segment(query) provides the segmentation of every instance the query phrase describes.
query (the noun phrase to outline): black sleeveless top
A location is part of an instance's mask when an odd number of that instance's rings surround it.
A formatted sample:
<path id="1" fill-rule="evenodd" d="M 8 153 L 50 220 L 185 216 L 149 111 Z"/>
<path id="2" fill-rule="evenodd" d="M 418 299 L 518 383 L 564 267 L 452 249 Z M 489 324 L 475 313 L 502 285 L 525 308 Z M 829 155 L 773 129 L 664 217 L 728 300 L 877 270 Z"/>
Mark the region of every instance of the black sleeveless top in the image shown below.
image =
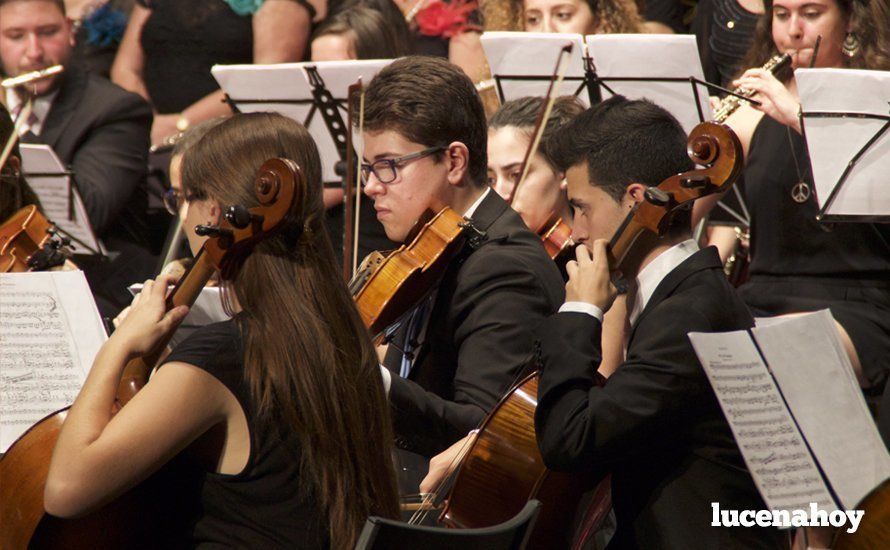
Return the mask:
<path id="1" fill-rule="evenodd" d="M 861 223 L 823 224 L 815 220 L 818 211 L 809 159 L 802 135 L 765 115 L 758 125 L 752 138 L 749 157 L 745 172 L 745 197 L 751 216 L 751 249 L 752 259 L 750 271 L 752 280 L 762 275 L 820 277 L 866 281 L 890 281 L 890 227 L 881 224 Z M 804 202 L 798 203 L 792 197 L 792 192 L 802 176 L 811 193 Z"/>
<path id="2" fill-rule="evenodd" d="M 144 55 L 143 79 L 156 112 L 163 114 L 178 113 L 193 103 L 220 88 L 209 71 L 214 64 L 250 64 L 253 59 L 252 16 L 239 16 L 222 0 L 136 0 L 152 12 L 143 27 L 140 40 Z"/>
<path id="3" fill-rule="evenodd" d="M 203 471 L 199 494 L 201 512 L 192 530 L 192 546 L 200 548 L 297 548 L 304 549 L 327 548 L 327 529 L 311 490 L 301 479 L 299 469 L 301 451 L 297 435 L 290 433 L 281 435 L 277 427 L 258 421 L 243 372 L 242 336 L 235 320 L 206 325 L 193 333 L 174 349 L 166 362 L 178 361 L 188 363 L 204 370 L 223 383 L 236 398 L 244 411 L 250 434 L 250 452 L 247 464 L 241 473 L 232 476 Z"/>

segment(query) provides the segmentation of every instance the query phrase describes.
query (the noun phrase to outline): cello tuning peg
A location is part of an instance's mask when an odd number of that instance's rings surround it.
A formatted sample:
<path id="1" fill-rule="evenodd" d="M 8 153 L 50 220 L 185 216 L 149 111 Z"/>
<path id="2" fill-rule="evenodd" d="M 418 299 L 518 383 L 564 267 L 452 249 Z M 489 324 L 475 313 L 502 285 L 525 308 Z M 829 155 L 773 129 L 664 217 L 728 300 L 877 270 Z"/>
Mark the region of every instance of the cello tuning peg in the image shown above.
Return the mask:
<path id="1" fill-rule="evenodd" d="M 244 229 L 252 222 L 262 223 L 264 216 L 253 214 L 245 207 L 241 205 L 235 205 L 229 207 L 224 214 L 224 218 L 233 226 L 239 229 Z"/>
<path id="2" fill-rule="evenodd" d="M 229 230 L 223 229 L 217 226 L 205 225 L 197 225 L 195 228 L 195 234 L 199 236 L 216 237 L 231 237 L 233 233 Z"/>
<path id="3" fill-rule="evenodd" d="M 672 194 L 664 191 L 656 187 L 649 187 L 644 194 L 646 200 L 652 204 L 662 207 L 669 205 L 674 199 Z"/>
<path id="4" fill-rule="evenodd" d="M 691 174 L 681 179 L 681 186 L 690 189 L 698 189 L 706 187 L 711 184 L 710 176 L 699 174 Z"/>

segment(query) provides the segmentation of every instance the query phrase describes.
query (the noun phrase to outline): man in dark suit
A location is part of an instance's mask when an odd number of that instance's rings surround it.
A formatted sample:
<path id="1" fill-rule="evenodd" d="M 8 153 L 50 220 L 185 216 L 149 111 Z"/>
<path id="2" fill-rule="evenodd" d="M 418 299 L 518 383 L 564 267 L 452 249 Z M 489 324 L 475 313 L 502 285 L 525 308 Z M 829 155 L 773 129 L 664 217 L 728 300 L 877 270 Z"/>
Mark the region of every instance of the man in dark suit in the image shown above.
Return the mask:
<path id="1" fill-rule="evenodd" d="M 542 370 L 535 426 L 542 455 L 549 468 L 566 471 L 592 469 L 612 472 L 612 497 L 618 526 L 609 548 L 739 548 L 780 547 L 782 538 L 778 529 L 712 527 L 712 503 L 720 503 L 721 508 L 762 510 L 765 506 L 746 468 L 727 423 L 688 338 L 688 332 L 732 331 L 752 327 L 753 319 L 726 280 L 715 248 L 700 250 L 690 234 L 688 209 L 675 216 L 665 237 L 641 236 L 622 265 L 623 275 L 629 283 L 628 304 L 630 326 L 625 361 L 603 385 L 597 384 L 602 316 L 614 299 L 617 291 L 611 281 L 605 241 L 613 235 L 636 203 L 642 202 L 647 187 L 693 167 L 685 152 L 685 135 L 678 123 L 664 110 L 646 101 L 629 101 L 617 95 L 582 114 L 546 144 L 548 153 L 567 174 L 569 198 L 574 210 L 573 238 L 578 242 L 577 261 L 570 262 L 565 305 L 538 329 Z M 640 151 L 630 159 L 627 151 Z"/>
<path id="2" fill-rule="evenodd" d="M 72 22 L 66 18 L 62 0 L 0 0 L 0 58 L 4 75 L 14 76 L 59 64 L 66 66 L 63 75 L 41 80 L 29 90 L 36 95 L 32 115 L 22 128 L 21 142 L 50 145 L 62 161 L 71 166 L 91 224 L 108 249 L 121 258 L 95 266 L 83 262 L 93 289 L 121 307 L 130 301 L 125 285 L 140 281 L 150 274 L 154 262 L 147 251 L 148 241 L 145 182 L 152 115 L 150 107 L 140 96 L 126 91 L 107 80 L 68 64 L 73 48 Z M 10 89 L 5 92 L 5 101 L 12 112 L 16 115 L 25 101 L 18 90 Z M 106 314 L 113 314 L 114 306 L 103 309 Z"/>
<path id="3" fill-rule="evenodd" d="M 518 215 L 495 193 L 486 186 L 486 128 L 483 107 L 470 80 L 458 68 L 439 58 L 411 57 L 395 61 L 376 76 L 365 94 L 363 170 L 366 194 L 371 198 L 389 239 L 402 243 L 426 210 L 437 212 L 446 206 L 473 222 L 466 245 L 450 262 L 432 294 L 401 320 L 384 359 L 384 371 L 399 448 L 428 456 L 437 453 L 475 428 L 516 380 L 533 355 L 532 327 L 556 310 L 564 295 L 559 271 L 545 253 L 538 237 L 528 230 Z"/>

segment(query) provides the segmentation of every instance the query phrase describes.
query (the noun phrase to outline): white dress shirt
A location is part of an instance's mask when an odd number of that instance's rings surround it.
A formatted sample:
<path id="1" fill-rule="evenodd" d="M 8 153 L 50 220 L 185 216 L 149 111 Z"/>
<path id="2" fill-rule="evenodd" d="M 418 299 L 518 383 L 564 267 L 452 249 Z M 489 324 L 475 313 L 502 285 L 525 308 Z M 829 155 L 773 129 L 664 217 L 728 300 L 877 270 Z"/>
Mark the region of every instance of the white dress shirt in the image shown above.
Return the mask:
<path id="1" fill-rule="evenodd" d="M 32 113 L 37 121 L 30 125 L 26 120 L 20 129 L 19 135 L 22 136 L 29 131 L 36 135 L 40 135 L 54 100 L 58 93 L 58 89 L 52 92 L 35 98 L 32 107 Z M 11 114 L 16 113 L 20 110 L 24 102 L 13 89 L 7 89 L 5 93 L 6 103 Z"/>

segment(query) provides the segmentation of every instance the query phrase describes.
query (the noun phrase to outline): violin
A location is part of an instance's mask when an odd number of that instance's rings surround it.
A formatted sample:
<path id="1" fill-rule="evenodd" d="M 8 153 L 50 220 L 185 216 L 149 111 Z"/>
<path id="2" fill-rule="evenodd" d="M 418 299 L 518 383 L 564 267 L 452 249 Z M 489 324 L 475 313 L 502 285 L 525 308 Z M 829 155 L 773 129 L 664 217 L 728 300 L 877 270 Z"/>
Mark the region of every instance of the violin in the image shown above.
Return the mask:
<path id="1" fill-rule="evenodd" d="M 548 221 L 538 230 L 537 234 L 541 237 L 544 248 L 550 258 L 562 269 L 567 262 L 571 259 L 575 244 L 571 236 L 572 228 L 561 217 L 557 217 L 555 212 Z"/>
<path id="2" fill-rule="evenodd" d="M 464 528 L 488 527 L 515 517 L 529 499 L 539 499 L 543 505 L 529 542 L 529 548 L 568 547 L 571 531 L 571 522 L 582 491 L 592 483 L 588 473 L 555 473 L 546 468 L 537 445 L 534 423 L 539 371 L 528 376 L 507 393 L 481 424 L 478 435 L 470 440 L 464 458 L 443 485 L 451 484 L 446 505 L 438 520 L 446 525 Z M 687 143 L 687 151 L 693 162 L 705 168 L 674 175 L 647 191 L 646 200 L 633 208 L 609 244 L 610 267 L 620 269 L 642 235 L 648 233 L 653 238 L 663 236 L 668 228 L 671 216 L 680 208 L 701 197 L 726 190 L 741 173 L 743 153 L 739 140 L 729 127 L 714 123 L 703 123 L 692 130 Z M 599 480 L 589 512 L 586 531 L 593 532 L 605 516 L 610 506 L 609 480 Z M 433 494 L 431 500 L 438 499 L 440 495 Z"/>
<path id="3" fill-rule="evenodd" d="M 100 510 L 76 520 L 65 520 L 44 514 L 43 496 L 51 455 L 67 413 L 67 407 L 48 416 L 33 426 L 14 443 L 0 461 L 0 548 L 159 548 L 164 547 L 172 523 L 183 518 L 170 517 L 171 501 L 157 499 L 163 492 L 147 481 Z M 192 305 L 213 273 L 218 270 L 224 279 L 231 279 L 257 243 L 289 228 L 289 214 L 298 195 L 302 197 L 305 184 L 300 168 L 292 161 L 285 159 L 270 159 L 262 165 L 255 180 L 255 194 L 261 206 L 251 208 L 232 206 L 225 211 L 224 219 L 218 227 L 198 226 L 196 232 L 209 237 L 196 257 L 192 266 L 179 280 L 166 300 L 167 310 L 183 305 Z M 116 395 L 115 411 L 126 405 L 145 384 L 173 333 L 166 336 L 148 355 L 131 360 L 126 366 Z M 154 482 L 171 477 L 168 469 L 164 468 L 148 481 Z M 170 480 L 174 486 L 183 484 L 183 479 L 174 475 Z"/>
<path id="4" fill-rule="evenodd" d="M 377 336 L 398 320 L 426 296 L 443 274 L 450 261 L 464 245 L 468 231 L 475 230 L 471 223 L 449 207 L 445 207 L 426 222 L 415 225 L 416 235 L 409 236 L 410 244 L 402 246 L 385 258 L 376 252 L 363 262 L 363 267 L 348 285 L 364 322 L 373 336 Z"/>
<path id="5" fill-rule="evenodd" d="M 35 205 L 29 205 L 19 210 L 0 226 L 0 273 L 36 271 L 41 271 L 62 265 L 71 255 L 70 240 L 58 236 L 54 225 L 43 216 Z"/>

